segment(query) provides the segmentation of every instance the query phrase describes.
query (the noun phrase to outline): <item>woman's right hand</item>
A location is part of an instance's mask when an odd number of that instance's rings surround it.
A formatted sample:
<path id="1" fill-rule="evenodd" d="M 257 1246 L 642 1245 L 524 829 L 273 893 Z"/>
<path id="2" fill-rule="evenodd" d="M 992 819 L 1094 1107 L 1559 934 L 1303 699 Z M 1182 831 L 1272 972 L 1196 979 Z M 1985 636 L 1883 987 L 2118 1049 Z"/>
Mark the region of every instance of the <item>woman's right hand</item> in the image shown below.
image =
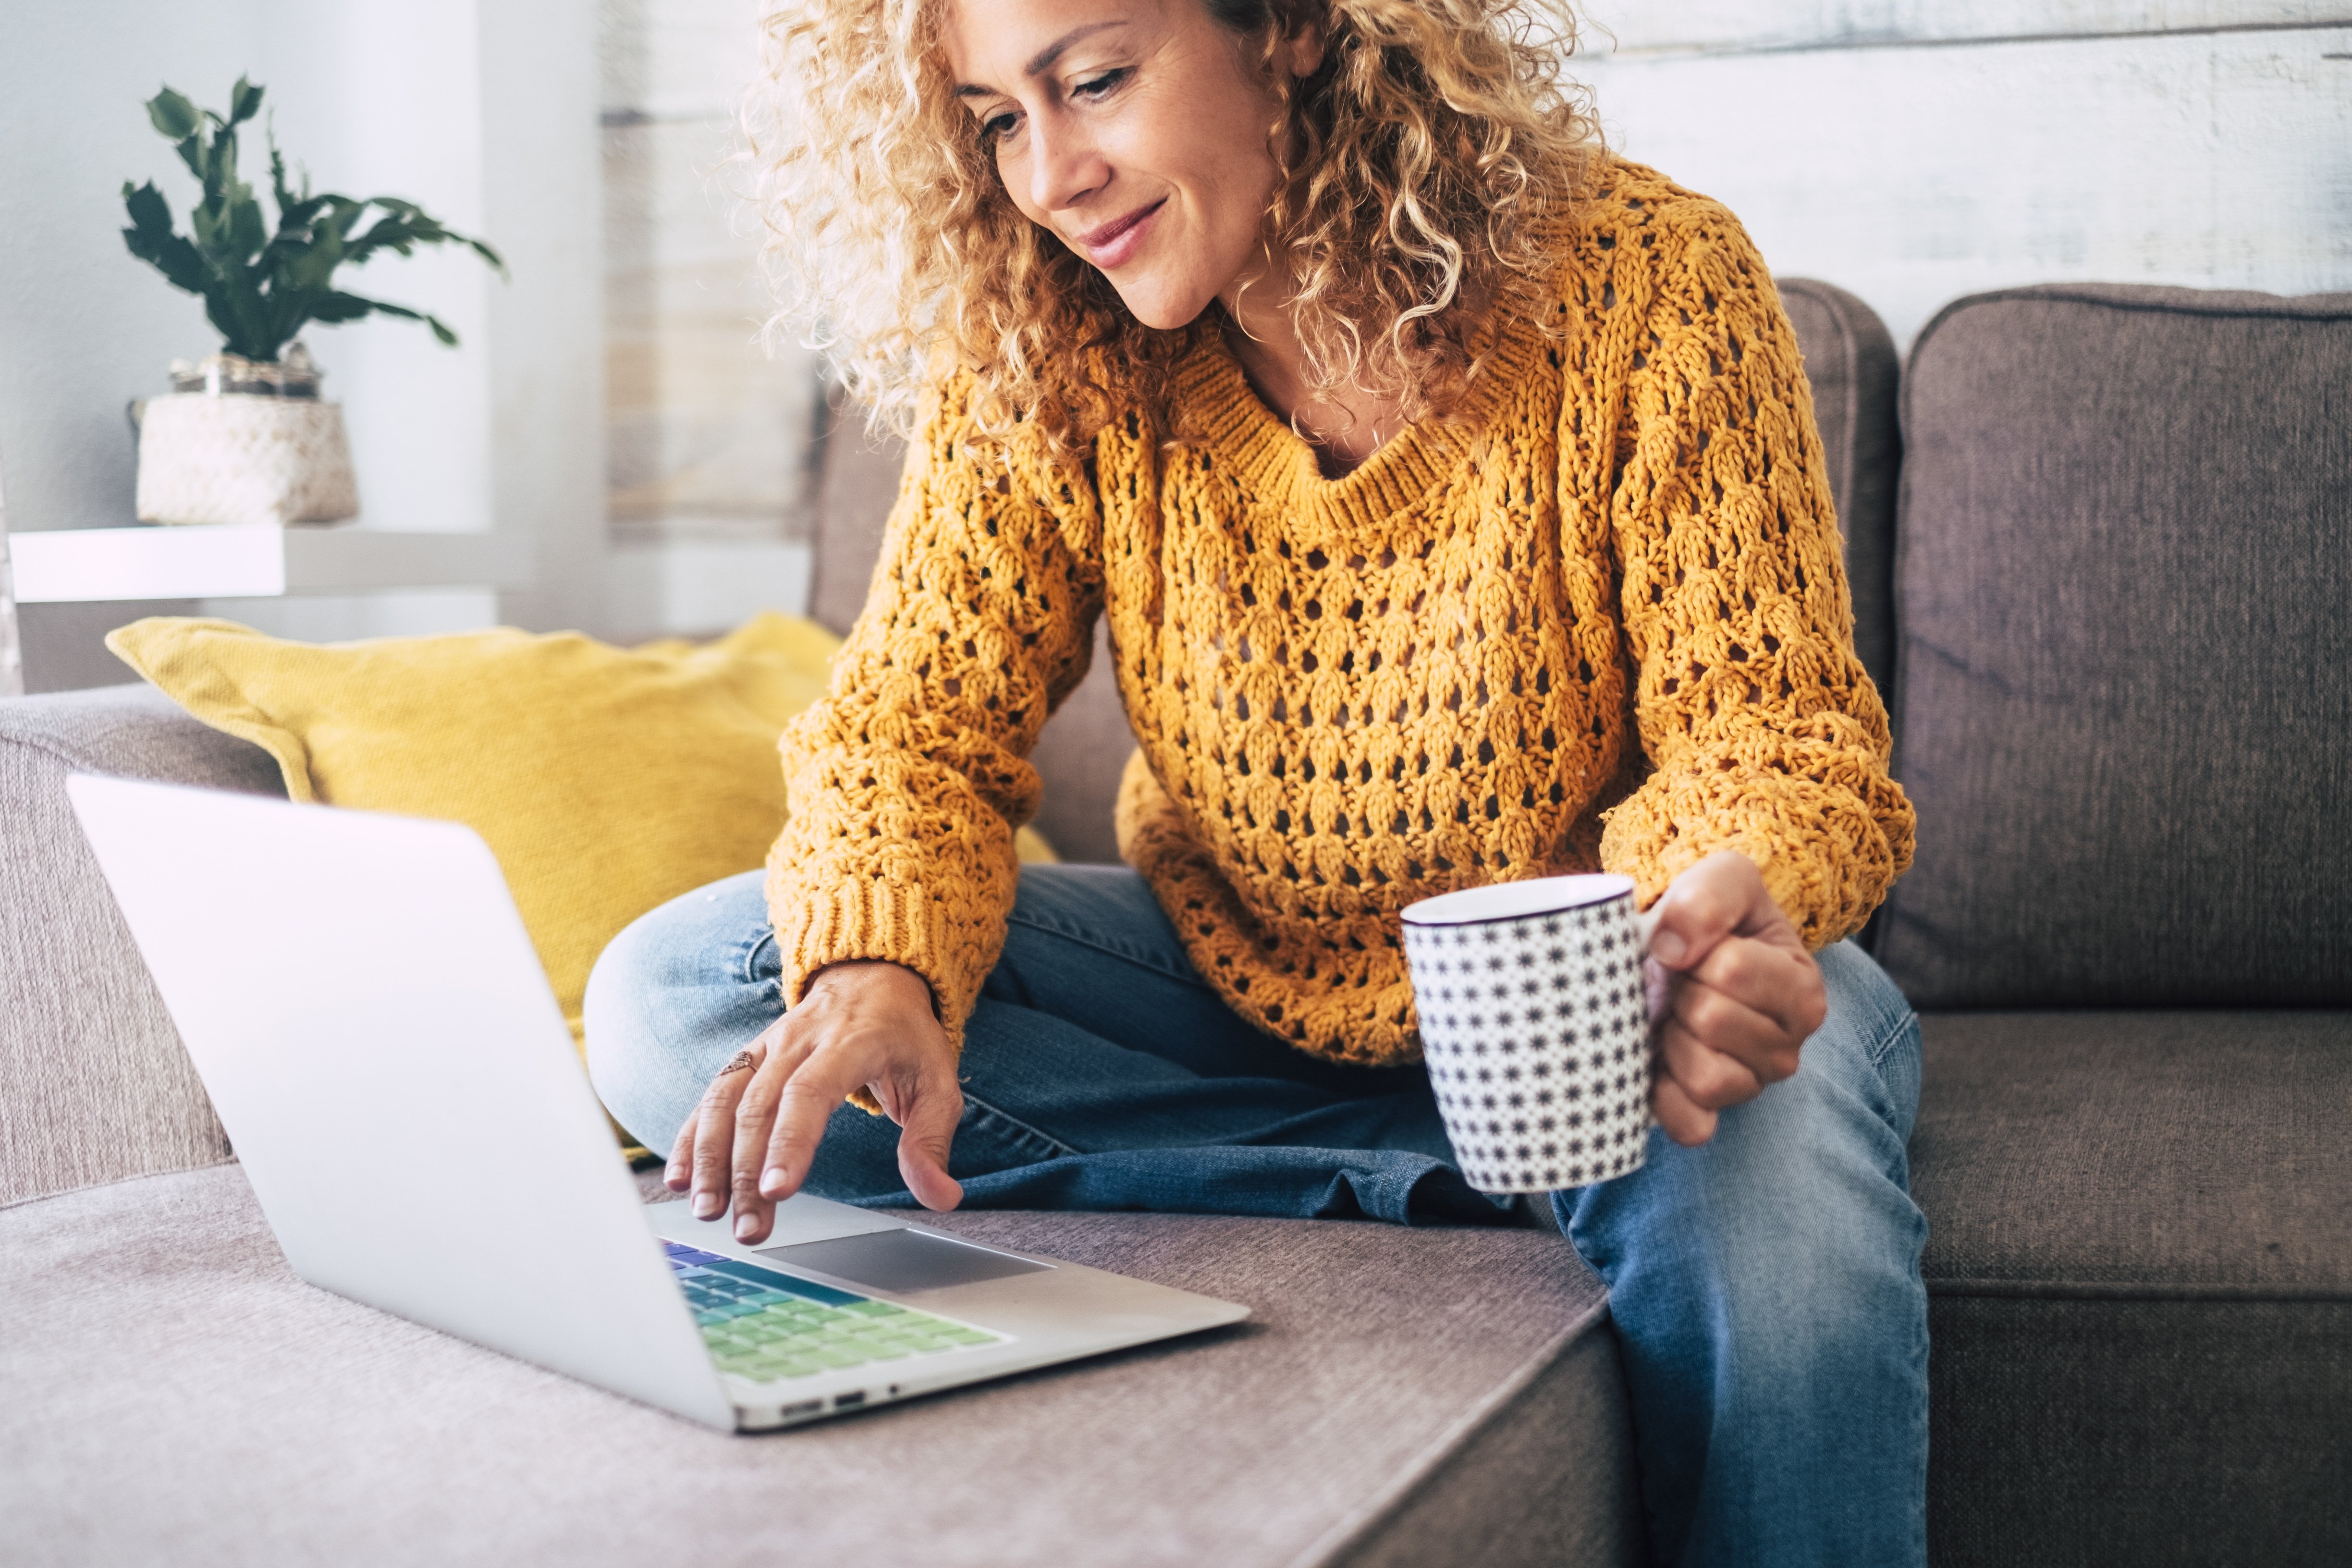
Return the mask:
<path id="1" fill-rule="evenodd" d="M 829 965 L 813 979 L 799 1003 L 722 1068 L 679 1133 L 665 1174 L 671 1190 L 688 1192 L 697 1218 L 714 1219 L 734 1206 L 736 1240 L 754 1244 L 771 1234 L 773 1206 L 800 1189 L 833 1112 L 858 1088 L 866 1088 L 902 1130 L 898 1152 L 900 1174 L 918 1201 L 935 1212 L 954 1208 L 962 1190 L 946 1173 L 950 1144 L 963 1108 L 954 1050 L 934 1013 L 928 982 L 909 969 L 887 962 L 859 961 Z"/>

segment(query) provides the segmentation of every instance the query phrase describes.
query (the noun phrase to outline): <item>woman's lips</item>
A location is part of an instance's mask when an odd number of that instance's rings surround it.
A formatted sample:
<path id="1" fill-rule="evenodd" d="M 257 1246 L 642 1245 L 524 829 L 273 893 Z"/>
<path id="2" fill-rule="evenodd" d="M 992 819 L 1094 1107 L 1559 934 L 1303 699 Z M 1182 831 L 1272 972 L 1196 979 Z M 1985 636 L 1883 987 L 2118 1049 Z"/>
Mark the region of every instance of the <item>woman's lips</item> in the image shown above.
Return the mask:
<path id="1" fill-rule="evenodd" d="M 1076 243 L 1097 268 L 1107 272 L 1123 264 L 1139 249 L 1148 232 L 1150 221 L 1165 205 L 1166 197 L 1076 237 Z"/>

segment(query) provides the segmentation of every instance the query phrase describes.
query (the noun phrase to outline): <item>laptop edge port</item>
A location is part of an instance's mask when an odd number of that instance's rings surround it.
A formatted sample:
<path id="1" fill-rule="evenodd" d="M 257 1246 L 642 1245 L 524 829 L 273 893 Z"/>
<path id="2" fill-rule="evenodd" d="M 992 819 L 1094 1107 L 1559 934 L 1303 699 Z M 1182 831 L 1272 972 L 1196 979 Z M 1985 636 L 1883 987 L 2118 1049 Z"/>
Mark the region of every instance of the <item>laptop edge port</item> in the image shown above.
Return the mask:
<path id="1" fill-rule="evenodd" d="M 861 1390 L 839 1394 L 834 1398 L 833 1405 L 835 1410 L 854 1407 L 864 1404 L 867 1396 L 866 1391 Z"/>

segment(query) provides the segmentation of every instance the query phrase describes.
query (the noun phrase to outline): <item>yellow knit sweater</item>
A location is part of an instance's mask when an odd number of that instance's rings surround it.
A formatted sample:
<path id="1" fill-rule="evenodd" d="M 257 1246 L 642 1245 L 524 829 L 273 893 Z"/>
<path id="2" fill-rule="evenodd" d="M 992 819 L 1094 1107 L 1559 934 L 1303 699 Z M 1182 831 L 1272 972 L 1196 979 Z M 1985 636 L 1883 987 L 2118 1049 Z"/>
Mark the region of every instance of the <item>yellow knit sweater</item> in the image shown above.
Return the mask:
<path id="1" fill-rule="evenodd" d="M 1179 369 L 1167 446 L 1129 420 L 1095 440 L 1091 487 L 1014 458 L 983 461 L 962 448 L 966 385 L 951 380 L 933 395 L 911 453 L 867 605 L 837 659 L 830 691 L 783 738 L 793 817 L 770 858 L 767 888 L 790 999 L 827 963 L 887 958 L 926 975 L 954 1037 L 1001 946 L 1017 876 L 1011 834 L 1035 809 L 1040 782 L 1024 759 L 1051 710 L 1086 673 L 1097 616 L 1108 615 L 1120 693 L 1140 743 L 1119 792 L 1118 839 L 1220 995 L 1268 1033 L 1325 1058 L 1389 1064 L 1418 1054 L 1396 911 L 1415 899 L 1476 883 L 1603 868 L 1633 876 L 1646 900 L 1710 851 L 1742 850 L 1813 947 L 1856 931 L 1911 859 L 1913 812 L 1889 774 L 1885 710 L 1853 651 L 1851 605 L 1810 395 L 1792 333 L 1763 263 L 1730 214 L 1638 165 L 1612 163 L 1561 240 L 1558 338 L 1524 320 L 1502 327 L 1493 365 L 1454 419 L 1410 427 L 1341 479 L 1322 479 L 1314 452 L 1255 397 L 1226 349 L 1206 346 Z"/>

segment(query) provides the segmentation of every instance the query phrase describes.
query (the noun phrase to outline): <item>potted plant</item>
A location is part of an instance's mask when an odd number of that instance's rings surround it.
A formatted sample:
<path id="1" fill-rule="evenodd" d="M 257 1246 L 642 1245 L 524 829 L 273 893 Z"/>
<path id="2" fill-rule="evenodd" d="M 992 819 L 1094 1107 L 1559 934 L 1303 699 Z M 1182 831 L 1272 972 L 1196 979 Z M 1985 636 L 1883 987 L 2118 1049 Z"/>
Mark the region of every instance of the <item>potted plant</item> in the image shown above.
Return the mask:
<path id="1" fill-rule="evenodd" d="M 429 314 L 336 288 L 335 274 L 387 250 L 407 257 L 419 246 L 463 245 L 504 275 L 504 264 L 488 244 L 453 232 L 412 203 L 391 197 L 355 198 L 289 188 L 286 163 L 272 136 L 268 139 L 274 230 L 254 190 L 238 174 L 238 129 L 260 110 L 264 89 L 239 79 L 226 115 L 201 110 L 168 86 L 146 103 L 149 118 L 202 185 L 186 236 L 176 231 L 169 205 L 152 182 L 121 189 L 131 224 L 122 233 L 131 254 L 154 266 L 173 286 L 204 298 L 207 319 L 224 339 L 223 350 L 194 365 L 174 362 L 173 395 L 133 406 L 141 436 L 137 512 L 143 522 L 283 522 L 335 521 L 357 513 L 356 489 L 339 406 L 319 399 L 320 373 L 297 338 L 306 324 L 352 321 L 373 314 L 421 321 L 446 346 L 458 341 L 447 325 Z"/>

